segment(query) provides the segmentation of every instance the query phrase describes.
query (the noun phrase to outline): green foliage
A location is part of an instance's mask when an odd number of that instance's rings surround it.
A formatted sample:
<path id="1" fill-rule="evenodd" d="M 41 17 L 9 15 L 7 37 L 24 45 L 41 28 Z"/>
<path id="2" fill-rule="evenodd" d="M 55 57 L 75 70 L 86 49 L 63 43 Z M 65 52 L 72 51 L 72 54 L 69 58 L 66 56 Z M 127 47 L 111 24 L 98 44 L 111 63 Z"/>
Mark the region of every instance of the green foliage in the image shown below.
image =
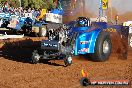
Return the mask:
<path id="1" fill-rule="evenodd" d="M 6 1 L 8 1 L 10 5 L 11 6 L 15 7 L 19 7 L 20 5 L 19 0 L 0 0 L 1 6 L 4 6 Z"/>
<path id="2" fill-rule="evenodd" d="M 43 8 L 50 9 L 55 8 L 55 4 L 54 6 L 53 0 L 21 0 L 21 1 L 22 7 L 26 8 L 29 7 L 39 9 L 39 8 Z M 20 1 L 19 3 L 20 0 L 0 0 L 1 6 L 3 6 L 6 1 L 8 1 L 11 6 L 16 7 L 20 7 Z"/>

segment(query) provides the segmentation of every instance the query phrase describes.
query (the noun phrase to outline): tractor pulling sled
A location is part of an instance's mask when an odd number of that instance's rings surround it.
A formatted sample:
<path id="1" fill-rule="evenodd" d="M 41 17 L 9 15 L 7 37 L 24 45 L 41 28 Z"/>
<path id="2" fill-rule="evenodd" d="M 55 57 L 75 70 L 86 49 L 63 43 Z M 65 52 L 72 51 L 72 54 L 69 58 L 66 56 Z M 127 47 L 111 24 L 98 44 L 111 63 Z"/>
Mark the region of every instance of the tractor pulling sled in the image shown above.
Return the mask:
<path id="1" fill-rule="evenodd" d="M 33 54 L 32 52 L 32 63 L 38 63 L 40 59 L 44 59 L 45 61 L 57 59 L 61 59 L 65 61 L 64 62 L 65 66 L 68 66 L 72 64 L 72 56 L 78 55 L 82 55 L 87 54 L 91 57 L 92 60 L 97 61 L 107 61 L 111 53 L 112 45 L 110 37 L 110 34 L 106 31 L 107 29 L 107 23 L 105 22 L 91 22 L 89 18 L 84 17 L 80 17 L 73 23 L 69 25 L 71 26 L 65 25 L 61 26 L 57 29 L 48 29 L 47 34 L 48 39 L 46 40 L 41 41 L 41 49 L 37 50 L 34 50 Z M 97 26 L 94 25 L 99 25 Z"/>

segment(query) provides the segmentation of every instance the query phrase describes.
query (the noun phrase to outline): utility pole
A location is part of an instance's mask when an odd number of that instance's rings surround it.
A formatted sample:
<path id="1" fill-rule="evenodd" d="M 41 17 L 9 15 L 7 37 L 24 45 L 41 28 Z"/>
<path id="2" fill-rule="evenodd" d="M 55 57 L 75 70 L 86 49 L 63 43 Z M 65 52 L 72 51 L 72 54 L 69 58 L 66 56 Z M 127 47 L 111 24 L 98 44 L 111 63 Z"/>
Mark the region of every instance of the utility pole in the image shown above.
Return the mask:
<path id="1" fill-rule="evenodd" d="M 109 4 L 110 12 L 110 19 L 112 20 L 113 11 L 112 8 L 112 0 L 109 0 Z"/>
<path id="2" fill-rule="evenodd" d="M 83 13 L 82 13 L 84 17 L 85 11 L 85 0 L 82 0 L 83 6 L 82 5 L 83 11 Z"/>
<path id="3" fill-rule="evenodd" d="M 99 0 L 99 21 L 100 23 L 100 18 L 101 18 L 103 13 L 102 6 L 102 0 Z"/>
<path id="4" fill-rule="evenodd" d="M 82 16 L 84 16 L 85 8 L 85 0 L 81 0 L 81 6 L 83 13 L 82 11 Z"/>
<path id="5" fill-rule="evenodd" d="M 21 0 L 19 0 L 20 4 L 20 18 L 21 16 L 21 15 L 22 11 L 21 13 L 22 5 Z"/>

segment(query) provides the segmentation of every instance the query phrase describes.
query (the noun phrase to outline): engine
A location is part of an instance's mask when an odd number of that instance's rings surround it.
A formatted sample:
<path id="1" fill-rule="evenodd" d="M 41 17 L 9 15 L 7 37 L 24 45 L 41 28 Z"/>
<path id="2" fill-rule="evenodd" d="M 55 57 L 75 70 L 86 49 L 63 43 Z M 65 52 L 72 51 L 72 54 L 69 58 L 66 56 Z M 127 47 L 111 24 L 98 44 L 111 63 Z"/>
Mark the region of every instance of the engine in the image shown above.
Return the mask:
<path id="1" fill-rule="evenodd" d="M 56 29 L 48 29 L 48 39 L 51 40 L 57 40 L 63 45 L 65 45 L 66 41 L 67 43 L 68 37 L 68 30 L 66 26 L 67 25 L 63 25 L 61 26 Z"/>
<path id="2" fill-rule="evenodd" d="M 70 38 L 68 31 L 69 31 L 66 26 L 67 25 L 63 25 L 61 26 L 57 29 L 48 29 L 48 40 L 43 40 L 41 43 L 41 49 L 44 49 L 46 54 L 50 53 L 51 56 L 51 52 L 53 54 L 59 53 L 67 55 L 65 54 L 71 54 L 73 51 L 73 45 L 71 44 L 71 40 L 74 38 Z"/>

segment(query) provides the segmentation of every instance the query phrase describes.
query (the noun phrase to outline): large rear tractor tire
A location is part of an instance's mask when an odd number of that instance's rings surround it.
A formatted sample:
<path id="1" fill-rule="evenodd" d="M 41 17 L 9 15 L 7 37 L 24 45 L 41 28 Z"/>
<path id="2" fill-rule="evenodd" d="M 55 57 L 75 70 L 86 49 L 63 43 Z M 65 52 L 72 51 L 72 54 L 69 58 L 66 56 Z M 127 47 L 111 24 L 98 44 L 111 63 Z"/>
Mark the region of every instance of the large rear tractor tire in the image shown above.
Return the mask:
<path id="1" fill-rule="evenodd" d="M 112 47 L 111 39 L 110 38 L 110 34 L 107 32 L 104 31 L 100 32 L 100 33 L 96 41 L 95 47 L 94 51 L 95 49 L 95 53 L 90 55 L 92 58 L 92 60 L 99 62 L 103 62 L 108 60 L 111 53 Z"/>

